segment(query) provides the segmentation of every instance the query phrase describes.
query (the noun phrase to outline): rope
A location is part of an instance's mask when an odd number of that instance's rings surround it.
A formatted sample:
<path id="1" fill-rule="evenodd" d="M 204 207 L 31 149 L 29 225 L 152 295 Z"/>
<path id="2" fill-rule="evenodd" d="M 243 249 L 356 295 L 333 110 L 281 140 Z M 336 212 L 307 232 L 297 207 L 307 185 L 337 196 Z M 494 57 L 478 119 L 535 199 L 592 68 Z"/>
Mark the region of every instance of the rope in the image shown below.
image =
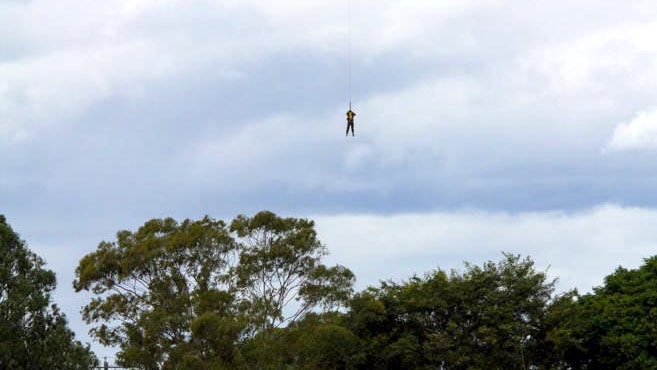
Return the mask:
<path id="1" fill-rule="evenodd" d="M 348 0 L 348 87 L 349 109 L 351 110 L 352 86 L 352 67 L 351 56 L 352 52 L 351 37 L 351 0 Z"/>

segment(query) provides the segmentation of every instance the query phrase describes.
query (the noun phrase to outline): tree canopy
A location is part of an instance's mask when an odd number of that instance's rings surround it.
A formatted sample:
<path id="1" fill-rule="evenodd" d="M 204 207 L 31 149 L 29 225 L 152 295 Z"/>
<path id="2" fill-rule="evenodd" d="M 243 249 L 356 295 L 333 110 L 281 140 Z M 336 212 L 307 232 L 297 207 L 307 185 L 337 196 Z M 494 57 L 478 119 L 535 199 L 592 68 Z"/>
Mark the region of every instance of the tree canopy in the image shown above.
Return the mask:
<path id="1" fill-rule="evenodd" d="M 637 269 L 630 270 L 620 267 L 612 274 L 606 277 L 603 285 L 595 289 L 593 293 L 585 295 L 578 302 L 578 320 L 574 323 L 577 335 L 581 342 L 581 351 L 573 353 L 573 362 L 577 362 L 583 369 L 616 369 L 620 370 L 641 369 L 657 369 L 657 255 L 645 260 L 644 264 Z"/>
<path id="2" fill-rule="evenodd" d="M 251 217 L 240 215 L 228 226 L 223 222 L 206 217 L 197 221 L 186 220 L 178 222 L 170 218 L 149 220 L 135 232 L 119 231 L 114 242 L 101 242 L 96 251 L 84 257 L 77 268 L 74 286 L 77 291 L 88 290 L 97 295 L 84 307 L 83 316 L 88 323 L 97 323 L 91 333 L 104 344 L 118 346 L 121 350 L 118 356 L 122 364 L 146 369 L 177 368 L 183 364 L 189 368 L 233 368 L 244 362 L 242 356 L 253 356 L 237 349 L 247 342 L 257 340 L 267 345 L 274 340 L 273 335 L 282 324 L 289 324 L 313 309 L 336 307 L 347 300 L 351 293 L 354 275 L 342 266 L 326 266 L 320 261 L 326 254 L 326 248 L 317 240 L 313 222 L 304 219 L 282 218 L 270 212 L 263 211 Z"/>
<path id="3" fill-rule="evenodd" d="M 368 344 L 365 348 L 367 361 L 365 368 L 390 369 L 417 369 L 422 368 L 461 369 L 499 369 L 526 368 L 532 361 L 532 349 L 540 339 L 537 334 L 545 316 L 553 289 L 553 282 L 548 281 L 544 273 L 535 271 L 531 260 L 506 254 L 504 259 L 498 263 L 488 262 L 481 267 L 468 264 L 464 273 L 453 271 L 449 274 L 440 269 L 423 277 L 414 277 L 403 283 L 385 282 L 378 288 L 371 288 L 353 298 L 347 322 L 351 329 Z"/>
<path id="4" fill-rule="evenodd" d="M 24 370 L 39 369 L 88 369 L 98 361 L 88 347 L 75 340 L 73 332 L 68 328 L 65 316 L 53 302 L 51 295 L 56 285 L 55 273 L 44 268 L 45 262 L 30 250 L 10 226 L 3 215 L 0 215 L 0 369 Z"/>
<path id="5" fill-rule="evenodd" d="M 505 253 L 499 261 L 488 261 L 478 265 L 466 263 L 463 270 L 437 270 L 402 281 L 385 281 L 353 294 L 354 274 L 344 266 L 326 266 L 323 261 L 328 250 L 319 240 L 312 220 L 280 217 L 266 210 L 249 217 L 241 214 L 228 223 L 208 217 L 198 220 L 151 219 L 135 231 L 119 231 L 114 241 L 100 243 L 95 251 L 82 258 L 76 270 L 75 289 L 91 291 L 95 296 L 83 309 L 84 320 L 94 325 L 92 333 L 101 343 L 120 347 L 120 364 L 141 369 L 418 369 L 463 370 L 489 369 L 552 370 L 583 369 L 657 369 L 657 326 L 657 257 L 648 258 L 638 270 L 618 269 L 590 294 L 580 295 L 574 290 L 555 294 L 555 282 L 543 271 L 537 271 L 531 258 Z M 31 279 L 44 285 L 41 289 L 48 292 L 50 275 Z"/>

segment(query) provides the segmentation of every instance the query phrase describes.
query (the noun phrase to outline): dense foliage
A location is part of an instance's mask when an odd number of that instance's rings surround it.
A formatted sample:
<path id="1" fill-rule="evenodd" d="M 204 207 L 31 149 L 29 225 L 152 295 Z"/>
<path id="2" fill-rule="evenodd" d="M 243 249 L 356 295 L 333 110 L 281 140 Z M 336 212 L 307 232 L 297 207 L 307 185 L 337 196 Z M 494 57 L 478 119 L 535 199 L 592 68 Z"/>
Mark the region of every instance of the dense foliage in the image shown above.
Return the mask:
<path id="1" fill-rule="evenodd" d="M 637 270 L 618 269 L 591 293 L 581 296 L 575 291 L 558 294 L 544 272 L 536 270 L 531 259 L 505 253 L 499 262 L 488 261 L 479 266 L 466 263 L 464 271 L 438 270 L 400 282 L 387 281 L 352 294 L 353 274 L 343 266 L 324 266 L 325 247 L 317 239 L 312 220 L 281 218 L 270 212 L 261 212 L 252 217 L 239 216 L 229 224 L 207 218 L 197 221 L 151 220 L 135 232 L 119 231 L 116 241 L 102 243 L 79 263 L 75 288 L 94 292 L 97 296 L 84 308 L 84 319 L 96 325 L 93 333 L 102 343 L 119 346 L 122 363 L 142 369 L 428 369 L 452 370 L 501 369 L 537 370 L 596 369 L 657 369 L 657 257 L 650 258 Z"/>
<path id="2" fill-rule="evenodd" d="M 253 217 L 239 216 L 228 226 L 223 222 L 207 218 L 197 221 L 186 220 L 180 223 L 172 219 L 156 219 L 147 222 L 135 232 L 120 231 L 115 242 L 101 242 L 96 251 L 84 257 L 76 270 L 75 289 L 91 291 L 97 295 L 83 310 L 84 319 L 90 323 L 98 323 L 91 333 L 104 344 L 119 346 L 122 351 L 118 355 L 122 364 L 147 369 L 197 368 L 202 369 L 234 368 L 241 364 L 256 364 L 260 368 L 268 366 L 261 354 L 277 344 L 276 336 L 282 327 L 314 309 L 336 307 L 346 302 L 352 292 L 353 274 L 342 266 L 326 266 L 320 262 L 327 250 L 317 239 L 313 222 L 304 219 L 282 218 L 270 212 L 260 212 Z"/>
<path id="3" fill-rule="evenodd" d="M 0 214 L 0 369 L 22 370 L 35 369 L 82 369 L 87 370 L 98 362 L 88 347 L 75 340 L 73 332 L 68 328 L 65 316 L 51 300 L 51 294 L 56 284 L 55 273 L 44 268 L 45 262 L 28 249 L 26 245 L 12 229 L 6 221 L 5 217 Z"/>
<path id="4" fill-rule="evenodd" d="M 620 370 L 639 369 L 657 369 L 657 257 L 650 257 L 638 270 L 628 270 L 620 267 L 612 274 L 606 277 L 604 285 L 595 289 L 593 293 L 583 296 L 578 303 L 580 312 L 576 322 L 577 336 L 582 341 L 582 349 L 573 359 L 582 369 L 616 369 Z"/>
<path id="5" fill-rule="evenodd" d="M 365 351 L 368 368 L 403 369 L 435 368 L 450 369 L 502 369 L 525 368 L 532 360 L 532 350 L 540 339 L 538 335 L 547 311 L 553 284 L 546 281 L 545 275 L 534 271 L 532 261 L 508 255 L 499 264 L 487 263 L 481 267 L 468 265 L 464 274 L 453 272 L 449 275 L 440 270 L 421 278 L 415 277 L 403 284 L 385 283 L 378 289 L 371 289 L 358 295 L 353 299 L 348 319 L 350 329 L 369 344 Z"/>

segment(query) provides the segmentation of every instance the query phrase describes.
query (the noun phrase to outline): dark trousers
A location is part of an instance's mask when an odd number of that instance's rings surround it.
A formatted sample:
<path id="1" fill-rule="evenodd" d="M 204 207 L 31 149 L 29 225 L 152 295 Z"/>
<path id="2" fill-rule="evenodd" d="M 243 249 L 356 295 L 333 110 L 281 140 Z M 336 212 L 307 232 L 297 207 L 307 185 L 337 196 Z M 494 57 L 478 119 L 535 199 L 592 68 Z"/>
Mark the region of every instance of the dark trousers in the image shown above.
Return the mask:
<path id="1" fill-rule="evenodd" d="M 347 128 L 346 131 L 346 135 L 348 135 L 349 131 L 350 127 L 351 128 L 352 136 L 354 136 L 354 124 L 353 120 L 348 120 Z"/>

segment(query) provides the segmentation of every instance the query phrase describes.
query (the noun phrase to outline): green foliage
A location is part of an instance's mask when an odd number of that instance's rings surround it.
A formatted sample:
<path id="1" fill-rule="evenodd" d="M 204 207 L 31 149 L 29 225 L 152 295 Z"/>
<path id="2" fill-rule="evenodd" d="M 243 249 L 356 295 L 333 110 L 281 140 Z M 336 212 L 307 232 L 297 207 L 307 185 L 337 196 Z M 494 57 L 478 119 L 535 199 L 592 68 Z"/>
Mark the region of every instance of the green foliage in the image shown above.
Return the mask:
<path id="1" fill-rule="evenodd" d="M 265 211 L 250 217 L 239 215 L 229 224 L 206 217 L 199 221 L 164 219 L 149 220 L 135 232 L 119 231 L 114 242 L 101 242 L 96 251 L 82 258 L 76 272 L 75 289 L 92 291 L 96 296 L 82 310 L 86 322 L 97 324 L 91 333 L 104 344 L 119 346 L 121 363 L 141 369 L 422 369 L 461 370 L 491 369 L 550 370 L 583 369 L 657 369 L 657 257 L 650 258 L 637 270 L 619 269 L 605 279 L 605 285 L 582 297 L 575 291 L 553 296 L 554 283 L 534 267 L 532 259 L 506 254 L 497 262 L 487 262 L 479 266 L 466 263 L 464 272 L 438 270 L 400 283 L 386 282 L 353 295 L 354 273 L 342 266 L 326 266 L 321 262 L 328 252 L 318 239 L 312 220 L 284 218 Z M 1 255 L 0 280 L 9 282 L 26 309 L 41 313 L 55 282 L 53 274 L 41 269 L 42 261 L 17 247 L 11 256 Z M 0 303 L 9 322 L 20 320 L 14 296 L 1 295 Z M 4 231 L 1 241 L 6 245 L 23 245 Z M 3 325 L 0 340 L 14 336 L 12 326 Z M 0 359 L 16 346 L 10 342 L 0 347 Z M 52 308 L 52 317 L 59 317 L 56 308 Z M 41 348 L 35 342 L 29 350 Z M 44 295 L 27 294 L 36 290 Z M 6 260 L 19 261 L 9 266 Z M 25 282 L 15 276 L 26 276 Z"/>
<path id="2" fill-rule="evenodd" d="M 329 309 L 346 302 L 351 295 L 354 276 L 351 271 L 342 266 L 327 267 L 320 262 L 327 253 L 326 249 L 317 238 L 313 221 L 291 218 L 281 218 L 270 212 L 263 211 L 250 218 L 240 215 L 231 224 L 230 230 L 237 234 L 240 253 L 240 262 L 235 268 L 239 298 L 244 304 L 245 311 L 253 320 L 253 331 L 265 332 L 295 320 L 315 307 L 320 307 Z M 290 312 L 286 312 L 286 307 L 290 307 Z"/>
<path id="3" fill-rule="evenodd" d="M 29 250 L 25 244 L 6 222 L 5 216 L 0 215 L 0 369 L 87 369 L 98 362 L 90 350 L 74 339 L 74 334 L 68 329 L 66 320 L 55 304 L 51 304 L 51 294 L 56 285 L 55 274 L 51 271 L 44 268 L 45 262 Z"/>
<path id="4" fill-rule="evenodd" d="M 547 282 L 545 274 L 534 271 L 533 262 L 528 259 L 521 260 L 518 256 L 505 255 L 505 259 L 498 263 L 489 262 L 480 267 L 467 264 L 465 274 L 453 272 L 449 275 L 440 270 L 421 278 L 415 277 L 403 284 L 383 283 L 381 288 L 368 290 L 356 296 L 352 301 L 348 324 L 357 335 L 366 342 L 367 364 L 362 368 L 391 369 L 419 369 L 423 368 L 460 369 L 501 369 L 526 368 L 532 361 L 529 349 L 535 346 L 553 287 L 553 282 Z"/>
<path id="5" fill-rule="evenodd" d="M 276 336 L 281 326 L 293 322 L 314 308 L 334 308 L 349 298 L 354 277 L 349 270 L 341 266 L 327 267 L 320 262 L 326 254 L 326 248 L 317 240 L 313 222 L 302 219 L 281 218 L 270 212 L 261 212 L 252 217 L 238 216 L 228 229 L 225 223 L 207 217 L 198 221 L 186 220 L 180 223 L 172 219 L 155 219 L 147 222 L 135 232 L 119 231 L 114 242 L 101 242 L 96 251 L 84 257 L 77 268 L 74 286 L 77 291 L 88 290 L 97 295 L 84 307 L 83 316 L 87 322 L 96 324 L 91 333 L 103 344 L 120 346 L 119 356 L 121 364 L 146 369 L 202 368 L 209 369 L 264 367 L 268 362 L 266 354 L 278 354 Z"/>
<path id="6" fill-rule="evenodd" d="M 606 277 L 604 285 L 595 289 L 593 293 L 584 296 L 577 302 L 580 310 L 578 334 L 582 339 L 585 351 L 577 352 L 573 362 L 577 361 L 583 369 L 616 369 L 620 370 L 657 369 L 657 287 L 657 256 L 646 259 L 640 269 L 632 270 L 619 268 L 612 274 Z"/>
<path id="7" fill-rule="evenodd" d="M 480 267 L 467 264 L 464 274 L 453 272 L 449 275 L 440 270 L 421 278 L 415 277 L 401 284 L 388 282 L 360 293 L 352 299 L 345 323 L 359 338 L 366 359 L 361 368 L 376 369 L 606 369 L 657 369 L 657 257 L 650 258 L 637 270 L 619 269 L 605 279 L 605 285 L 582 297 L 573 291 L 552 297 L 553 282 L 547 282 L 545 274 L 534 271 L 532 260 L 507 255 L 498 264 L 489 262 Z"/>
<path id="8" fill-rule="evenodd" d="M 554 298 L 548 306 L 546 314 L 536 336 L 536 340 L 529 349 L 537 369 L 578 369 L 585 368 L 585 364 L 578 360 L 586 350 L 582 345 L 581 333 L 578 329 L 582 322 L 589 319 L 582 316 L 577 300 L 578 296 L 576 291 L 569 291 Z"/>
<path id="9" fill-rule="evenodd" d="M 232 336 L 225 344 L 229 348 L 218 348 L 214 335 L 207 335 L 207 327 L 240 326 L 233 309 L 230 280 L 228 273 L 230 262 L 236 258 L 235 245 L 223 222 L 207 218 L 197 221 L 184 220 L 181 224 L 170 218 L 150 220 L 135 232 L 119 231 L 115 242 L 101 242 L 96 251 L 84 257 L 77 268 L 74 286 L 77 291 L 90 290 L 97 295 L 83 310 L 83 318 L 90 323 L 101 323 L 90 332 L 104 345 L 117 345 L 122 349 L 118 356 L 122 364 L 147 369 L 174 368 L 183 362 L 192 363 L 197 360 L 214 365 L 232 361 L 233 347 L 240 330 L 227 330 L 222 334 Z M 220 322 L 210 320 L 219 315 Z"/>
<path id="10" fill-rule="evenodd" d="M 359 352 L 360 340 L 349 330 L 345 327 L 335 324 L 322 324 L 313 326 L 304 331 L 297 343 L 299 348 L 299 358 L 300 368 L 305 369 L 355 369 L 361 361 L 361 353 Z"/>
<path id="11" fill-rule="evenodd" d="M 344 316 L 337 312 L 309 313 L 302 318 L 281 329 L 275 329 L 266 336 L 259 334 L 247 341 L 242 349 L 247 369 L 357 369 L 359 364 L 363 363 L 360 339 L 350 331 L 343 321 Z"/>

